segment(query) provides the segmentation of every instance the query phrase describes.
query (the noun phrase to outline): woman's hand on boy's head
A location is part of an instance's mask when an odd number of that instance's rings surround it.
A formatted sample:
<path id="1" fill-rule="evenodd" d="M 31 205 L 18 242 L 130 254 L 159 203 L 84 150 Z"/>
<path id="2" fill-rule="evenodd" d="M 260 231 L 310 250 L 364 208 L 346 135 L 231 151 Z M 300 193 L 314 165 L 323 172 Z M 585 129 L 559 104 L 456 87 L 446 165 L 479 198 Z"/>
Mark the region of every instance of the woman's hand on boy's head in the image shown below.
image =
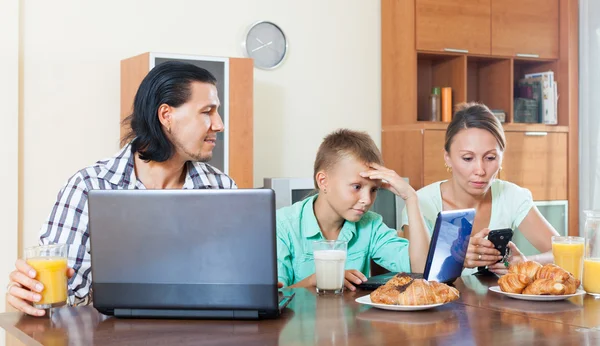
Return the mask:
<path id="1" fill-rule="evenodd" d="M 382 180 L 382 188 L 389 190 L 403 199 L 406 200 L 416 195 L 415 190 L 402 178 L 394 171 L 385 167 L 372 162 L 368 171 L 359 173 L 362 177 L 374 180 Z"/>

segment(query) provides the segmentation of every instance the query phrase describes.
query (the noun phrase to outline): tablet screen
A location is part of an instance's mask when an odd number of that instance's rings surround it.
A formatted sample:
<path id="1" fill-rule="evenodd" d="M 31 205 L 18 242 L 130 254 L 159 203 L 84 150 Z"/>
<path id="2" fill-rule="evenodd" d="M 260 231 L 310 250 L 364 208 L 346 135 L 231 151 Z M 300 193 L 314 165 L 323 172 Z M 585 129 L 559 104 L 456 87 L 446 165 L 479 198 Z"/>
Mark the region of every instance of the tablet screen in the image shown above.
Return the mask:
<path id="1" fill-rule="evenodd" d="M 441 282 L 452 282 L 461 275 L 474 219 L 475 213 L 475 209 L 464 209 L 466 210 L 443 211 L 439 213 L 436 222 L 434 231 L 432 237 L 427 262 L 424 273 L 425 279 Z"/>

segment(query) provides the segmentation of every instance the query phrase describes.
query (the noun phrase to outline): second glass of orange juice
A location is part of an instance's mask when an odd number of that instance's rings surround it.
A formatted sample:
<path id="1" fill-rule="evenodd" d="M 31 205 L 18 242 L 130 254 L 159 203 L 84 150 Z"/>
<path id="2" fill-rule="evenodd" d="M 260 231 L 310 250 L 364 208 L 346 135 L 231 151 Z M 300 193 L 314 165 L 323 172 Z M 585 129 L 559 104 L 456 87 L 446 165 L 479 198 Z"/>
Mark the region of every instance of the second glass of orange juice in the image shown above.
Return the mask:
<path id="1" fill-rule="evenodd" d="M 585 240 L 584 270 L 583 287 L 586 292 L 592 295 L 597 299 L 600 298 L 600 211 L 586 210 L 584 211 L 586 218 L 584 230 Z"/>
<path id="2" fill-rule="evenodd" d="M 555 264 L 572 274 L 576 279 L 582 280 L 584 248 L 584 238 L 580 237 L 562 236 L 552 236 L 552 250 Z"/>
<path id="3" fill-rule="evenodd" d="M 67 301 L 67 272 L 68 268 L 65 244 L 52 244 L 32 247 L 25 250 L 26 262 L 36 271 L 36 275 L 35 279 L 41 283 L 44 287 L 41 293 L 41 300 L 34 303 L 34 307 L 41 309 L 47 309 L 60 306 L 65 305 Z"/>

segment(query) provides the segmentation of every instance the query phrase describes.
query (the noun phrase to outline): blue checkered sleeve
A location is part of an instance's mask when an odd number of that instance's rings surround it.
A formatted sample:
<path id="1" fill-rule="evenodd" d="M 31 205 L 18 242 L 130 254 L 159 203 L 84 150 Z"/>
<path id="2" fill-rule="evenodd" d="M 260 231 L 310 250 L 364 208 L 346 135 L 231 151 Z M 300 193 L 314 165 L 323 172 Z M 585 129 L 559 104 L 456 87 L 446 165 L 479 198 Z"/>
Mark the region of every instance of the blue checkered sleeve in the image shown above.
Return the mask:
<path id="1" fill-rule="evenodd" d="M 71 305 L 89 304 L 91 281 L 91 267 L 89 249 L 88 214 L 88 187 L 85 182 L 85 175 L 80 171 L 70 179 L 58 194 L 57 199 L 47 220 L 40 231 L 40 244 L 67 244 L 68 248 L 67 254 L 69 267 L 75 269 L 75 275 L 68 281 L 68 294 Z"/>

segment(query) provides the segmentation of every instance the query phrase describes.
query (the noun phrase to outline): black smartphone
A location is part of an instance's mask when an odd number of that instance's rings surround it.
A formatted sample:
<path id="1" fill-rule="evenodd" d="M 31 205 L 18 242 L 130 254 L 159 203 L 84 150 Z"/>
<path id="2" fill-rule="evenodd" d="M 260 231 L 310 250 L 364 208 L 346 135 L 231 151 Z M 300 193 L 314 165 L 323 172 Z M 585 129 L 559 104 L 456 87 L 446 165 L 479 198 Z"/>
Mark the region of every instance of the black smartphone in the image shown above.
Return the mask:
<path id="1" fill-rule="evenodd" d="M 502 262 L 508 258 L 509 254 L 507 250 L 508 248 L 508 243 L 512 240 L 513 232 L 511 228 L 505 228 L 507 229 L 491 230 L 488 236 L 488 240 L 492 242 L 497 250 L 502 254 L 503 258 L 497 262 Z"/>

